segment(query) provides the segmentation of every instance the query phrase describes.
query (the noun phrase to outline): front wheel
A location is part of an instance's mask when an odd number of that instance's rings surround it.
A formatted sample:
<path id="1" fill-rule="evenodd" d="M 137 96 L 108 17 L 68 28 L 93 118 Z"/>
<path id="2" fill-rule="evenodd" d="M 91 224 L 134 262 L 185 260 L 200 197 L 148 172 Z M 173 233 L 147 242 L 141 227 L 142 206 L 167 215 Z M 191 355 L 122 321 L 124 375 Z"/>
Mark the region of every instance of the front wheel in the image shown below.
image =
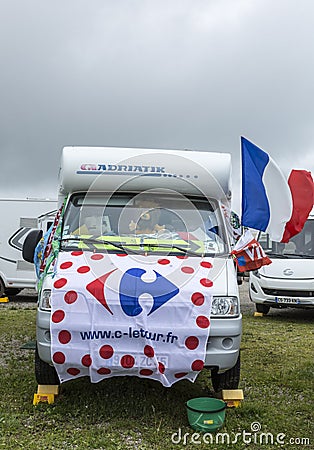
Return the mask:
<path id="1" fill-rule="evenodd" d="M 0 277 L 0 297 L 3 297 L 5 294 L 5 286 L 3 281 Z"/>
<path id="2" fill-rule="evenodd" d="M 8 288 L 5 290 L 5 294 L 8 296 L 15 296 L 19 294 L 22 290 L 23 289 L 15 288 Z"/>
<path id="3" fill-rule="evenodd" d="M 255 304 L 256 310 L 257 312 L 265 314 L 265 315 L 268 314 L 269 310 L 270 310 L 270 306 L 268 305 L 266 305 L 261 303 L 257 303 Z"/>
<path id="4" fill-rule="evenodd" d="M 240 378 L 240 352 L 237 361 L 234 367 L 220 374 L 217 370 L 212 370 L 211 373 L 212 385 L 215 392 L 219 392 L 224 389 L 229 390 L 237 389 L 239 384 Z"/>
<path id="5" fill-rule="evenodd" d="M 59 385 L 60 383 L 57 373 L 54 367 L 45 362 L 40 359 L 38 352 L 37 346 L 36 345 L 35 354 L 35 373 L 36 381 L 41 385 Z"/>

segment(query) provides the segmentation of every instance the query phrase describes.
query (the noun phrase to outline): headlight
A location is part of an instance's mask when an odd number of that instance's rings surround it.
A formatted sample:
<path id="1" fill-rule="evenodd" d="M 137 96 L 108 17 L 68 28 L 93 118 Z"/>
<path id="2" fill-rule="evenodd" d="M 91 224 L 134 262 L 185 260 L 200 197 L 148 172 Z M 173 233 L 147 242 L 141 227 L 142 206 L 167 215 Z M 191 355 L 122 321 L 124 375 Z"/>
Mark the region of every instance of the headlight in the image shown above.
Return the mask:
<path id="1" fill-rule="evenodd" d="M 211 312 L 211 316 L 224 316 L 222 317 L 231 316 L 237 316 L 239 313 L 239 302 L 237 297 L 218 297 L 214 296 L 212 302 Z"/>
<path id="2" fill-rule="evenodd" d="M 43 290 L 41 294 L 39 304 L 39 308 L 43 310 L 51 310 L 51 305 L 50 301 L 51 295 L 51 290 L 49 289 L 45 289 L 47 290 Z"/>

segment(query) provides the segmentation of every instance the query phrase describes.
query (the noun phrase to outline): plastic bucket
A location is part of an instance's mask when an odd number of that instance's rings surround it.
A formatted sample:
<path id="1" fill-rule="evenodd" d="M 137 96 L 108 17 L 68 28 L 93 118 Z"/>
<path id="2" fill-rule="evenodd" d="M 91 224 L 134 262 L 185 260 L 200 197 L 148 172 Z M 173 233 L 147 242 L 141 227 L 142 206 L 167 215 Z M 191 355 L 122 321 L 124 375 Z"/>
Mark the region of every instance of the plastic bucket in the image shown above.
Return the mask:
<path id="1" fill-rule="evenodd" d="M 214 431 L 221 427 L 224 423 L 225 415 L 226 403 L 219 399 L 207 397 L 202 397 L 189 400 L 186 403 L 188 419 L 190 426 L 194 429 L 198 431 L 209 432 Z"/>

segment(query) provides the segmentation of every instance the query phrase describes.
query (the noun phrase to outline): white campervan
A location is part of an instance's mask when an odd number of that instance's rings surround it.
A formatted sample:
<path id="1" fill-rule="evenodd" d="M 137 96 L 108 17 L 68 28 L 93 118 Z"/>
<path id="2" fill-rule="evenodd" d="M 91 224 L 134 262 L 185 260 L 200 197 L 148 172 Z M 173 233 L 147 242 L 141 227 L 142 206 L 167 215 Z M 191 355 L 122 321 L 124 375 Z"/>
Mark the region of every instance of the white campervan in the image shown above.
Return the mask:
<path id="1" fill-rule="evenodd" d="M 22 248 L 25 237 L 31 229 L 39 228 L 45 232 L 50 227 L 57 208 L 57 200 L 42 198 L 0 198 L 0 215 L 2 219 L 0 230 L 0 297 L 4 295 L 15 295 L 25 288 L 30 288 L 34 289 L 36 284 L 36 277 L 34 265 L 23 260 L 22 255 Z"/>
<path id="2" fill-rule="evenodd" d="M 54 241 L 55 258 L 41 275 L 37 321 L 37 346 L 35 360 L 35 370 L 38 384 L 55 384 L 60 382 L 55 370 L 55 363 L 62 365 L 64 358 L 63 352 L 56 352 L 52 359 L 51 312 L 51 292 L 70 285 L 69 278 L 55 278 L 56 266 L 75 279 L 75 289 L 69 287 L 64 296 L 66 310 L 60 309 L 54 312 L 53 321 L 58 323 L 63 320 L 75 301 L 82 296 L 94 295 L 107 310 L 109 320 L 114 320 L 112 313 L 114 306 L 110 296 L 117 295 L 118 287 L 105 290 L 104 285 L 109 274 L 114 283 L 117 260 L 126 267 L 131 257 L 139 264 L 159 264 L 159 279 L 151 283 L 155 290 L 150 296 L 134 301 L 132 294 L 124 295 L 123 302 L 124 313 L 134 317 L 145 308 L 142 303 L 154 299 L 154 304 L 148 315 L 159 308 L 166 300 L 158 288 L 177 266 L 184 293 L 186 279 L 192 280 L 199 267 L 204 271 L 211 267 L 211 281 L 203 277 L 197 285 L 212 286 L 211 317 L 201 317 L 200 328 L 210 323 L 209 337 L 205 347 L 205 367 L 210 369 L 214 390 L 238 388 L 240 369 L 241 313 L 235 265 L 230 255 L 232 242 L 228 217 L 231 195 L 230 187 L 231 159 L 229 154 L 192 151 L 160 150 L 121 148 L 65 147 L 62 153 L 60 173 L 59 204 L 64 206 L 58 233 Z M 102 367 L 98 373 L 107 373 L 114 370 L 114 358 L 108 348 L 113 352 L 111 342 L 122 344 L 121 336 L 129 334 L 131 338 L 152 337 L 152 333 L 128 329 L 122 333 L 120 320 L 115 319 L 115 334 L 111 335 L 112 341 L 101 347 L 102 357 L 111 364 L 110 369 Z M 98 331 L 97 324 L 91 323 L 88 331 L 80 332 L 81 339 L 94 339 L 90 346 L 95 345 L 99 336 L 109 336 L 106 330 Z M 77 263 L 75 258 L 99 264 L 106 274 L 87 284 L 91 270 L 89 264 Z M 31 245 L 25 242 L 25 254 L 31 261 L 34 250 L 34 235 Z M 67 328 L 60 331 L 58 335 L 62 342 L 69 342 L 71 334 Z M 200 306 L 205 298 L 196 292 L 191 301 Z M 128 355 L 119 360 L 126 364 L 134 364 L 134 358 Z M 67 371 L 72 374 L 83 373 L 84 368 L 70 367 Z M 159 333 L 165 344 L 176 336 Z M 135 278 L 124 278 L 126 292 Z M 89 354 L 81 358 L 86 367 L 92 361 Z M 145 375 L 150 374 L 151 370 L 147 365 L 140 372 Z M 177 320 L 185 321 L 180 317 L 180 304 L 177 302 Z M 189 348 L 193 348 L 197 339 L 191 336 Z M 138 285 L 149 284 L 149 280 L 138 279 Z M 72 321 L 70 325 L 74 336 L 76 325 Z"/>
<path id="3" fill-rule="evenodd" d="M 272 260 L 272 264 L 263 267 L 250 273 L 249 290 L 251 300 L 255 303 L 256 310 L 265 314 L 269 312 L 270 308 L 285 308 L 289 307 L 298 308 L 314 308 L 314 209 L 313 209 L 306 222 L 302 231 L 298 234 L 290 239 L 289 243 L 280 243 L 271 241 L 268 234 L 263 232 L 259 232 L 258 240 L 267 254 Z"/>

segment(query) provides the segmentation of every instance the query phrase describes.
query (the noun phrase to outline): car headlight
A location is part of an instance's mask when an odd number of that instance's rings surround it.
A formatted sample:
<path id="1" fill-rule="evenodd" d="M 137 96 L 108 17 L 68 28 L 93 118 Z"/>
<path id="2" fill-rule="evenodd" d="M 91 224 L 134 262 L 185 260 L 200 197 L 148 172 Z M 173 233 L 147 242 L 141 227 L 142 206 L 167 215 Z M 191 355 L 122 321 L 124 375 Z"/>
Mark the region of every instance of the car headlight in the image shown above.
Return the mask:
<path id="1" fill-rule="evenodd" d="M 232 317 L 237 316 L 239 313 L 239 301 L 237 297 L 229 297 L 225 296 L 219 297 L 214 296 L 212 302 L 211 312 L 211 316 L 215 316 Z"/>
<path id="2" fill-rule="evenodd" d="M 50 289 L 46 289 L 41 292 L 41 294 L 39 304 L 39 308 L 43 310 L 51 310 L 51 305 L 50 301 L 51 297 L 51 291 Z"/>

